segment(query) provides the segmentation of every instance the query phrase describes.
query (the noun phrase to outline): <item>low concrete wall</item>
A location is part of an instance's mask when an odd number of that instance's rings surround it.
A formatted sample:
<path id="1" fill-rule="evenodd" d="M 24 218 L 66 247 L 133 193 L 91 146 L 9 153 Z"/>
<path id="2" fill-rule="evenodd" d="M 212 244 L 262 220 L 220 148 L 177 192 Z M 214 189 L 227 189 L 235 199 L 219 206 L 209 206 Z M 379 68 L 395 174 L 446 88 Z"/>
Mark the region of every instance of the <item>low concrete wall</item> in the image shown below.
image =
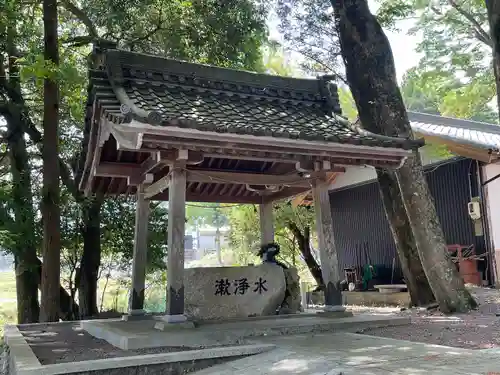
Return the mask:
<path id="1" fill-rule="evenodd" d="M 216 347 L 179 352 L 174 352 L 128 356 L 103 359 L 60 363 L 48 365 L 42 365 L 17 327 L 12 325 L 6 325 L 4 336 L 7 351 L 8 371 L 7 375 L 133 375 L 141 374 L 154 375 L 182 375 L 225 362 L 273 350 L 275 346 L 271 344 L 259 344 Z"/>
<path id="2" fill-rule="evenodd" d="M 410 298 L 408 292 L 401 292 L 386 294 L 374 291 L 360 292 L 350 292 L 346 291 L 342 293 L 344 305 L 373 306 L 384 307 L 384 306 L 407 307 L 410 305 Z M 318 305 L 324 304 L 324 297 L 322 292 L 311 292 L 309 300 L 311 304 Z"/>

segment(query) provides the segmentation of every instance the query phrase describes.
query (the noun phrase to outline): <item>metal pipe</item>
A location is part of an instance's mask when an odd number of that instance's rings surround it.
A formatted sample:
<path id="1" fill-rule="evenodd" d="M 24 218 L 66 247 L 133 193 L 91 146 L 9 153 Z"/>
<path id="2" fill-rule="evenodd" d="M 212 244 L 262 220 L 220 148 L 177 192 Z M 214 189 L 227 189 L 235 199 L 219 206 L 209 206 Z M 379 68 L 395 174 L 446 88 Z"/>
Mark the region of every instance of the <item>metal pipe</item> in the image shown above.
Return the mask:
<path id="1" fill-rule="evenodd" d="M 483 187 L 491 182 L 495 181 L 496 179 L 500 178 L 500 174 L 497 175 L 489 179 L 482 183 L 482 185 Z"/>

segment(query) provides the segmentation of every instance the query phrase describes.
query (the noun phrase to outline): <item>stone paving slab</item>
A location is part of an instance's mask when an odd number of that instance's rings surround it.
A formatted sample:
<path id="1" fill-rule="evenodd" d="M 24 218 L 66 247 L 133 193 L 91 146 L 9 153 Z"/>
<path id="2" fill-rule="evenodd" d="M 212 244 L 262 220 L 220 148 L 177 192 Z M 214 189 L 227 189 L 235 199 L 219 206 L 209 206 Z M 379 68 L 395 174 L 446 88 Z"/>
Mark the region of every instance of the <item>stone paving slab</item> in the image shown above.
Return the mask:
<path id="1" fill-rule="evenodd" d="M 255 342 L 274 344 L 279 348 L 271 352 L 235 361 L 196 372 L 197 375 L 227 375 L 237 373 L 243 375 L 283 375 L 287 374 L 300 375 L 388 375 L 453 375 L 484 375 L 500 373 L 500 358 L 485 352 L 434 345 L 349 333 L 336 333 L 332 334 L 301 335 L 282 337 L 269 337 L 256 339 Z"/>
<path id="2" fill-rule="evenodd" d="M 110 320 L 106 321 L 82 321 L 82 328 L 95 337 L 106 340 L 113 345 L 125 350 L 174 345 L 197 346 L 233 345 L 241 343 L 251 337 L 301 334 L 314 332 L 358 331 L 362 329 L 410 324 L 410 320 L 406 317 L 399 317 L 356 315 L 352 317 L 340 318 L 332 318 L 309 315 L 283 318 L 278 316 L 273 319 L 267 318 L 262 320 L 258 319 L 229 322 L 202 324 L 195 328 L 175 331 L 162 332 L 154 329 L 155 320 L 135 321 Z"/>

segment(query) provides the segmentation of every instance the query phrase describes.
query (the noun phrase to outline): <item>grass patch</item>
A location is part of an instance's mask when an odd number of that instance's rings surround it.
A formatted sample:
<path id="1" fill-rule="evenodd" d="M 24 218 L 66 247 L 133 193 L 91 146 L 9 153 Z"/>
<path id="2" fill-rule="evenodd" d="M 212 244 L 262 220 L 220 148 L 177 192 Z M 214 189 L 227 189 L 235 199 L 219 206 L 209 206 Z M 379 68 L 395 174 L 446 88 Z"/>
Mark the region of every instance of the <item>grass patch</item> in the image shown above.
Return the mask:
<path id="1" fill-rule="evenodd" d="M 109 278 L 107 285 L 105 279 L 99 279 L 97 297 L 98 295 L 98 308 L 102 307 L 102 311 L 107 311 L 112 310 L 124 313 L 128 310 L 128 303 L 130 283 L 130 279 L 124 278 L 119 280 Z M 0 272 L 0 346 L 2 345 L 4 324 L 17 324 L 17 309 L 16 294 L 15 273 L 11 271 Z M 153 284 L 149 286 L 146 292 L 145 309 L 151 312 L 158 312 L 165 311 L 165 286 Z"/>
<path id="2" fill-rule="evenodd" d="M 5 271 L 0 273 L 0 345 L 3 345 L 3 333 L 5 324 L 15 324 L 17 321 L 17 311 L 16 294 L 15 275 L 13 271 Z"/>

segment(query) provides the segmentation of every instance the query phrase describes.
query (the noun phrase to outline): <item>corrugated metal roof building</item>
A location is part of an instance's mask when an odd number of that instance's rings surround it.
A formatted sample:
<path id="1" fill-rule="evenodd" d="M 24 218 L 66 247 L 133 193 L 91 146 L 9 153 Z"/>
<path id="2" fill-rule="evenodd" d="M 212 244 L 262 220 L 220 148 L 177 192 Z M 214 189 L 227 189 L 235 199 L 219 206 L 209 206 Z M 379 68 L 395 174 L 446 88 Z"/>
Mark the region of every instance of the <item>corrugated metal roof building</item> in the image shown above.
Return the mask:
<path id="1" fill-rule="evenodd" d="M 445 145 L 456 157 L 426 164 L 425 171 L 430 190 L 435 200 L 437 212 L 448 244 L 475 245 L 477 254 L 485 254 L 485 261 L 480 262 L 480 269 L 484 271 L 484 279 L 498 280 L 499 271 L 495 272 L 495 254 L 500 257 L 500 178 L 496 178 L 500 173 L 500 126 L 498 125 L 413 112 L 408 112 L 411 125 L 416 134 L 425 138 L 429 143 Z M 393 259 L 396 258 L 397 274 L 401 275 L 394 243 L 384 211 L 377 184 L 374 168 L 353 167 L 348 169 L 333 182 L 330 195 L 336 243 L 339 249 L 339 265 L 341 269 L 352 266 L 361 266 L 366 263 L 377 264 L 381 267 L 391 268 Z M 474 224 L 469 216 L 467 206 L 473 197 L 480 197 L 482 201 L 482 217 L 483 235 L 477 235 Z"/>

